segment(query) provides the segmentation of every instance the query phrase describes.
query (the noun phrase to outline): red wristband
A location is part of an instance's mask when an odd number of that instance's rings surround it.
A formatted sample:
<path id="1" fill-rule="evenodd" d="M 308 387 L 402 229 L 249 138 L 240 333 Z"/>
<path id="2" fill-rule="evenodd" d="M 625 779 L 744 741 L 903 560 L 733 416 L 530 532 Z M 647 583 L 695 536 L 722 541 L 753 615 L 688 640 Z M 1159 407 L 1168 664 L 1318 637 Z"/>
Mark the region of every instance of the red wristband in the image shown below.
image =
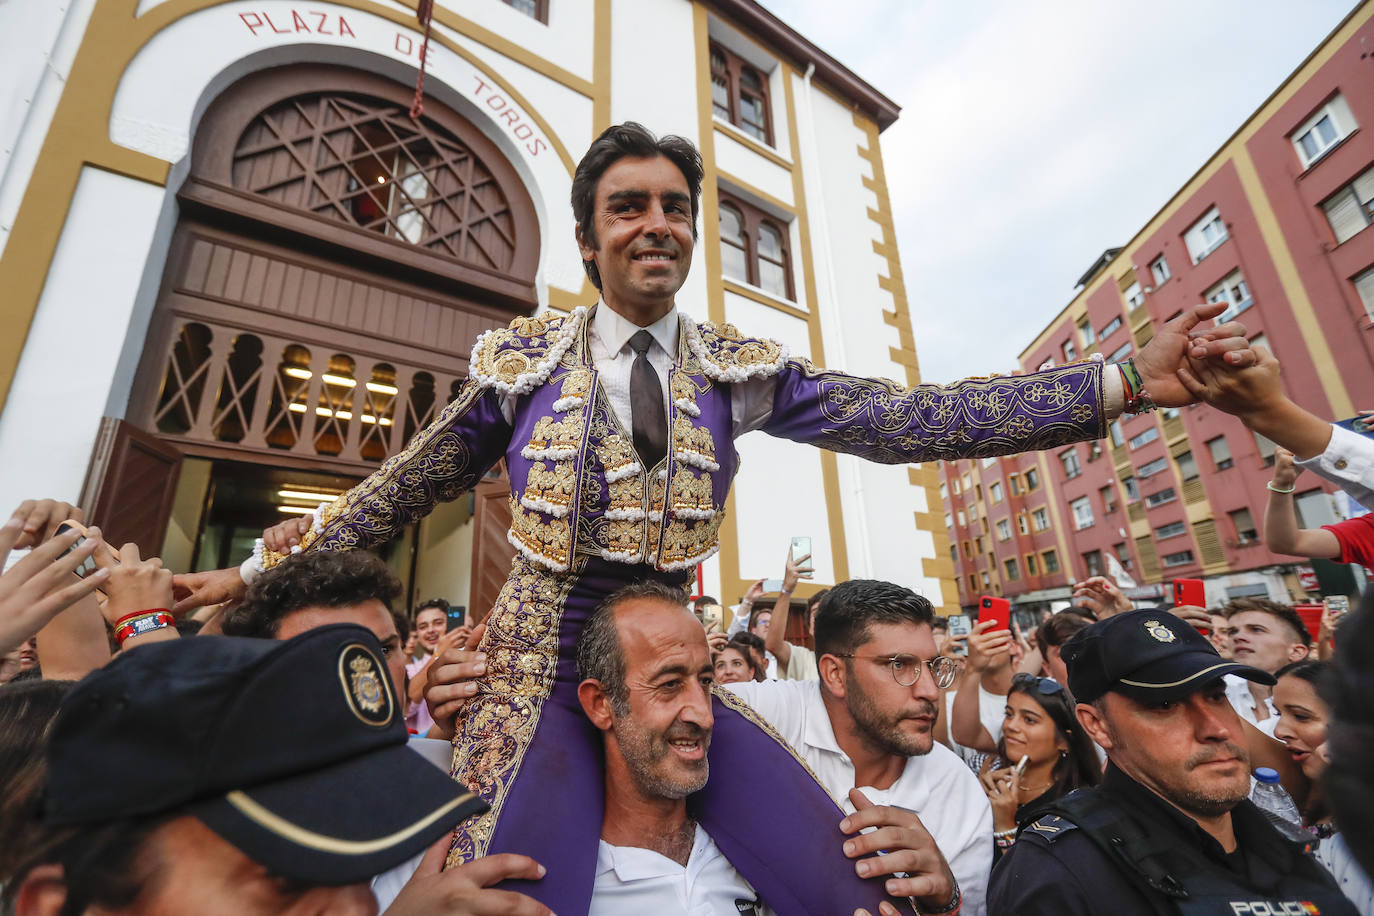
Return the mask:
<path id="1" fill-rule="evenodd" d="M 159 613 L 171 615 L 171 610 L 167 608 L 151 608 L 130 613 L 116 620 L 112 626 L 116 630 L 127 622 L 135 618 Z"/>

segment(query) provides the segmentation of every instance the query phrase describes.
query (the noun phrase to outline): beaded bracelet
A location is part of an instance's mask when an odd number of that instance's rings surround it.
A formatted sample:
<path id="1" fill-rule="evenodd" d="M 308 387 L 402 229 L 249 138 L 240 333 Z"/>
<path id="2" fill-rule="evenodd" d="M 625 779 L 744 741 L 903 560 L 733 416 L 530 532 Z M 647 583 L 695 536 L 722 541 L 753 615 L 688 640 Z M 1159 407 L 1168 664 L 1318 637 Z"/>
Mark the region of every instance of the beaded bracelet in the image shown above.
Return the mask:
<path id="1" fill-rule="evenodd" d="M 1150 397 L 1145 388 L 1143 380 L 1135 366 L 1133 359 L 1129 359 L 1117 364 L 1122 379 L 1125 401 L 1123 412 L 1131 414 L 1140 414 L 1155 410 L 1157 406 Z"/>

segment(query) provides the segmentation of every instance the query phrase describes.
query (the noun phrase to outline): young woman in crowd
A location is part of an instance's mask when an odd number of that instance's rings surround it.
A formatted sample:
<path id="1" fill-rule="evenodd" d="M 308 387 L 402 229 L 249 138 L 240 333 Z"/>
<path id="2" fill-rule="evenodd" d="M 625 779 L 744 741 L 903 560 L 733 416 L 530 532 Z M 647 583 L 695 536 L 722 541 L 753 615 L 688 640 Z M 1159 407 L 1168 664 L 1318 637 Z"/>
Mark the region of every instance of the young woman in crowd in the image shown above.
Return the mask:
<path id="1" fill-rule="evenodd" d="M 1002 732 L 995 755 L 974 754 L 968 765 L 976 771 L 992 806 L 996 858 L 1016 842 L 1016 832 L 1064 795 L 1080 787 L 1097 785 L 1101 778 L 1101 765 L 1093 744 L 1076 719 L 1074 699 L 1058 681 L 1022 673 L 1015 676 L 1006 700 Z M 1024 757 L 1028 761 L 1018 777 L 1016 767 Z"/>
<path id="2" fill-rule="evenodd" d="M 725 684 L 765 680 L 765 674 L 759 665 L 757 659 L 748 646 L 733 640 L 726 644 L 715 659 L 715 678 L 718 683 Z"/>
<path id="3" fill-rule="evenodd" d="M 1319 692 L 1319 684 L 1330 676 L 1331 662 L 1303 660 L 1289 665 L 1278 671 L 1272 700 L 1279 714 L 1273 737 L 1283 742 L 1312 785 L 1302 812 L 1305 823 L 1320 839 L 1315 855 L 1338 881 L 1343 892 L 1354 902 L 1360 913 L 1374 913 L 1374 884 L 1353 858 L 1344 837 L 1336 830 L 1324 795 L 1321 777 L 1329 762 L 1326 744 L 1330 708 Z"/>

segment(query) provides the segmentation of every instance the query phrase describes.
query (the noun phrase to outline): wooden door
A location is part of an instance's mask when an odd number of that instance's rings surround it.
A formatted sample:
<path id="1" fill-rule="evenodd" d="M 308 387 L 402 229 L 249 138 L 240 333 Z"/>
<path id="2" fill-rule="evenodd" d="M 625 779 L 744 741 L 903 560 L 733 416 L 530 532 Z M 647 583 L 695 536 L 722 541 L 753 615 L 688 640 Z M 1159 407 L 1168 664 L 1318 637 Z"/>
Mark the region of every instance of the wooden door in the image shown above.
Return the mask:
<path id="1" fill-rule="evenodd" d="M 160 551 L 173 505 L 182 457 L 180 451 L 158 437 L 144 431 L 123 420 L 107 417 L 102 420 L 80 501 L 86 512 L 87 523 L 99 526 L 106 541 L 116 546 L 129 542 L 137 544 L 144 556 L 154 556 Z"/>
<path id="2" fill-rule="evenodd" d="M 490 476 L 481 481 L 475 489 L 472 571 L 468 613 L 470 622 L 474 625 L 488 616 L 510 571 L 516 550 L 506 537 L 512 521 L 509 481 L 502 463 L 499 476 Z"/>

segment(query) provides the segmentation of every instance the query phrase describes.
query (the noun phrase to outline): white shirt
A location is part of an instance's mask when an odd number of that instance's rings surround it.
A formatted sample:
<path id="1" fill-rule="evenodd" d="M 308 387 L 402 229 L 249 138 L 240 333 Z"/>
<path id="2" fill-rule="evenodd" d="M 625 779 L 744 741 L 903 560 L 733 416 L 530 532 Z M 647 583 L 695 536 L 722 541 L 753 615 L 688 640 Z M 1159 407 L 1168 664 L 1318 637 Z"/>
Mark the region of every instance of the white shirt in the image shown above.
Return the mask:
<path id="1" fill-rule="evenodd" d="M 900 777 L 887 790 L 859 787 L 874 804 L 896 806 L 915 812 L 944 855 L 961 889 L 963 916 L 985 916 L 987 886 L 992 863 L 992 812 L 979 782 L 959 757 L 937 742 L 928 755 L 909 757 Z M 839 746 L 821 696 L 820 681 L 774 681 L 725 685 L 751 705 L 800 754 L 838 805 L 848 814 L 855 811 L 847 792 L 856 785 L 853 764 Z"/>
<path id="2" fill-rule="evenodd" d="M 675 305 L 664 317 L 643 329 L 599 302 L 592 311 L 588 331 L 588 343 L 593 364 L 598 374 L 598 380 L 618 421 L 627 431 L 633 427 L 630 391 L 630 373 L 637 354 L 629 344 L 631 337 L 640 330 L 648 330 L 654 339 L 645 356 L 658 375 L 666 410 L 669 402 L 668 375 L 679 353 L 680 329 L 679 311 Z M 773 378 L 756 377 L 730 385 L 734 437 L 762 427 L 771 416 L 775 383 Z M 501 409 L 506 422 L 513 423 L 518 395 L 508 394 L 502 397 Z"/>
<path id="3" fill-rule="evenodd" d="M 1296 465 L 1335 483 L 1365 508 L 1374 511 L 1374 439 L 1333 424 L 1330 442 L 1322 454 L 1303 461 L 1295 461 Z"/>
<path id="4" fill-rule="evenodd" d="M 986 691 L 979 682 L 979 720 L 992 738 L 994 744 L 1001 740 L 1002 726 L 1005 719 L 1006 696 Z M 945 694 L 945 719 L 951 748 L 967 762 L 978 752 L 960 745 L 953 737 L 948 725 L 952 718 L 952 710 L 956 691 L 950 691 Z"/>
<path id="5" fill-rule="evenodd" d="M 1239 715 L 1271 738 L 1278 722 L 1278 714 L 1271 698 L 1265 698 L 1264 702 L 1269 716 L 1261 721 L 1257 717 L 1254 697 L 1250 690 L 1251 681 L 1229 673 L 1225 677 L 1227 697 Z"/>
<path id="6" fill-rule="evenodd" d="M 410 704 L 406 718 L 407 729 L 412 729 L 414 734 L 424 737 L 434 723 L 423 696 L 418 703 Z M 427 667 L 433 657 L 431 653 L 420 659 L 413 659 L 406 664 L 407 678 L 412 680 L 421 674 Z"/>
<path id="7" fill-rule="evenodd" d="M 1374 914 L 1374 883 L 1352 854 L 1342 833 L 1338 832 L 1321 842 L 1313 855 L 1334 876 L 1343 894 L 1354 903 L 1358 912 L 1362 914 Z"/>
<path id="8" fill-rule="evenodd" d="M 773 916 L 773 910 L 762 904 L 753 888 L 727 860 L 707 833 L 698 824 L 688 863 L 684 866 L 654 851 L 637 847 L 613 846 L 603 840 L 599 844 L 596 875 L 590 909 L 591 916 L 715 916 Z"/>

